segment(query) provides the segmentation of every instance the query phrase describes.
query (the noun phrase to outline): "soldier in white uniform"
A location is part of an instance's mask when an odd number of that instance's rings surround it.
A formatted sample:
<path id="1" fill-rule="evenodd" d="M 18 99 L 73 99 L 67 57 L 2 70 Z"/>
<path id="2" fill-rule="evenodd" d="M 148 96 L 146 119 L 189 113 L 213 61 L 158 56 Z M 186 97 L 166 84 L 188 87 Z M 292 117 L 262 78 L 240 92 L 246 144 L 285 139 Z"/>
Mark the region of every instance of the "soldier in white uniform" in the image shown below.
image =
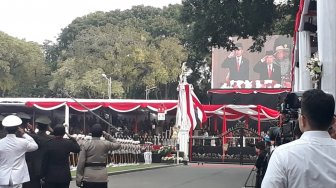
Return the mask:
<path id="1" fill-rule="evenodd" d="M 0 140 L 0 188 L 22 188 L 22 183 L 30 181 L 27 165 L 25 159 L 25 153 L 34 151 L 38 149 L 38 146 L 34 139 L 24 132 L 24 130 L 18 127 L 22 124 L 22 120 L 18 117 L 14 115 L 9 115 L 3 119 L 2 124 L 5 128 L 7 132 L 7 136 Z M 17 130 L 22 136 L 22 138 L 17 138 L 15 134 Z"/>

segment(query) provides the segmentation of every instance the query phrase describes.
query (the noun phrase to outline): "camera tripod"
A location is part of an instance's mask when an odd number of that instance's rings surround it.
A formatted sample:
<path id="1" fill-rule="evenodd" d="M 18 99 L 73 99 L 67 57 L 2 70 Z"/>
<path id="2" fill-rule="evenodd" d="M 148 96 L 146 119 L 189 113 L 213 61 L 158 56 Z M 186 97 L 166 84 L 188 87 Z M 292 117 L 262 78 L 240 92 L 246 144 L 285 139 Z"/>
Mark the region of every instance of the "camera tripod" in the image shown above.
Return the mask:
<path id="1" fill-rule="evenodd" d="M 256 172 L 257 170 L 255 166 L 251 169 L 251 170 L 247 178 L 243 187 L 244 188 L 254 188 L 255 186 L 256 176 Z"/>

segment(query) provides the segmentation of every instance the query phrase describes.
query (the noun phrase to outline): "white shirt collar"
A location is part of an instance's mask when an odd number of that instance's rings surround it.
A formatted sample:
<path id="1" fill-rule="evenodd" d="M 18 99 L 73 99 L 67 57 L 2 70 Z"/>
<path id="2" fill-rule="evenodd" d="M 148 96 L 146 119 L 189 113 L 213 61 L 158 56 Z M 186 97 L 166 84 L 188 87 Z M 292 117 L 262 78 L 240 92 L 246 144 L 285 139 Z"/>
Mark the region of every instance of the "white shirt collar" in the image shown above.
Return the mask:
<path id="1" fill-rule="evenodd" d="M 308 131 L 304 132 L 300 138 L 304 138 L 303 139 L 307 138 L 307 139 L 315 137 L 322 138 L 331 138 L 328 132 L 326 131 Z"/>
<path id="2" fill-rule="evenodd" d="M 14 134 L 7 134 L 6 137 L 12 137 L 10 138 L 15 137 L 17 136 Z"/>

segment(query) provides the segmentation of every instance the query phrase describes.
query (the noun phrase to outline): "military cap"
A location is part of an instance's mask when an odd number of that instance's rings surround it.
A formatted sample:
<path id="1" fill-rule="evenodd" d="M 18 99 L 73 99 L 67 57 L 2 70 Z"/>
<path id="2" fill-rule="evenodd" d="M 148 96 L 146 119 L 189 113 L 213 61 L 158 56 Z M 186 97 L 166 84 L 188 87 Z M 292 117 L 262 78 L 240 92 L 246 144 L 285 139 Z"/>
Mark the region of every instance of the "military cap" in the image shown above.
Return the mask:
<path id="1" fill-rule="evenodd" d="M 16 112 L 16 116 L 17 116 L 22 119 L 25 119 L 30 120 L 31 119 L 30 115 L 29 115 L 26 113 L 22 112 L 18 112 L 17 114 Z"/>
<path id="2" fill-rule="evenodd" d="M 7 116 L 3 119 L 2 124 L 5 127 L 13 127 L 18 126 L 22 124 L 22 122 L 21 118 L 17 117 L 19 116 L 13 115 L 9 115 Z"/>
<path id="3" fill-rule="evenodd" d="M 51 122 L 50 118 L 46 116 L 40 116 L 36 118 L 35 122 L 37 123 L 46 124 L 44 125 L 49 125 Z"/>

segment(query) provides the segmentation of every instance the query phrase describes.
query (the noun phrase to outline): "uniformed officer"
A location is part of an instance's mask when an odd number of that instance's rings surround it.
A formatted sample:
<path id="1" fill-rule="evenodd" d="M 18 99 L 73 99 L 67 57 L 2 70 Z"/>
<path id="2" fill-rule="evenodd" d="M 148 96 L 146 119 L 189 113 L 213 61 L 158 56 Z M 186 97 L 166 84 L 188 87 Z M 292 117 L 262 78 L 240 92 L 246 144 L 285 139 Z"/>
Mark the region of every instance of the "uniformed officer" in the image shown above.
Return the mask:
<path id="1" fill-rule="evenodd" d="M 96 124 L 91 127 L 92 140 L 88 140 L 84 143 L 79 155 L 77 170 L 76 178 L 76 182 L 77 186 L 82 186 L 85 188 L 107 188 L 107 184 L 108 178 L 106 168 L 106 161 L 109 151 L 119 149 L 122 145 L 115 140 L 111 135 L 102 130 L 101 124 Z M 103 135 L 105 138 L 105 140 L 101 140 L 100 137 Z"/>
<path id="2" fill-rule="evenodd" d="M 6 137 L 0 140 L 0 188 L 22 188 L 22 183 L 30 181 L 27 165 L 25 159 L 25 153 L 34 151 L 38 149 L 38 146 L 32 137 L 25 133 L 23 129 L 18 127 L 22 124 L 22 120 L 17 116 L 13 115 L 9 115 L 3 119 L 2 124 L 5 128 L 7 132 Z M 15 134 L 18 130 L 22 138 L 18 138 Z"/>
<path id="3" fill-rule="evenodd" d="M 45 154 L 46 150 L 46 143 L 54 137 L 52 136 L 47 134 L 47 131 L 51 129 L 48 128 L 51 121 L 47 116 L 40 116 L 36 118 L 35 123 L 36 128 L 37 127 L 38 131 L 36 134 L 31 125 L 28 125 L 31 130 L 31 134 L 29 134 L 35 141 L 38 145 L 39 149 L 33 152 L 28 152 L 26 155 L 26 159 L 28 167 L 30 178 L 30 182 L 24 183 L 23 186 L 25 188 L 40 188 L 41 186 L 40 179 L 41 181 L 42 175 L 42 162 L 44 159 Z"/>

